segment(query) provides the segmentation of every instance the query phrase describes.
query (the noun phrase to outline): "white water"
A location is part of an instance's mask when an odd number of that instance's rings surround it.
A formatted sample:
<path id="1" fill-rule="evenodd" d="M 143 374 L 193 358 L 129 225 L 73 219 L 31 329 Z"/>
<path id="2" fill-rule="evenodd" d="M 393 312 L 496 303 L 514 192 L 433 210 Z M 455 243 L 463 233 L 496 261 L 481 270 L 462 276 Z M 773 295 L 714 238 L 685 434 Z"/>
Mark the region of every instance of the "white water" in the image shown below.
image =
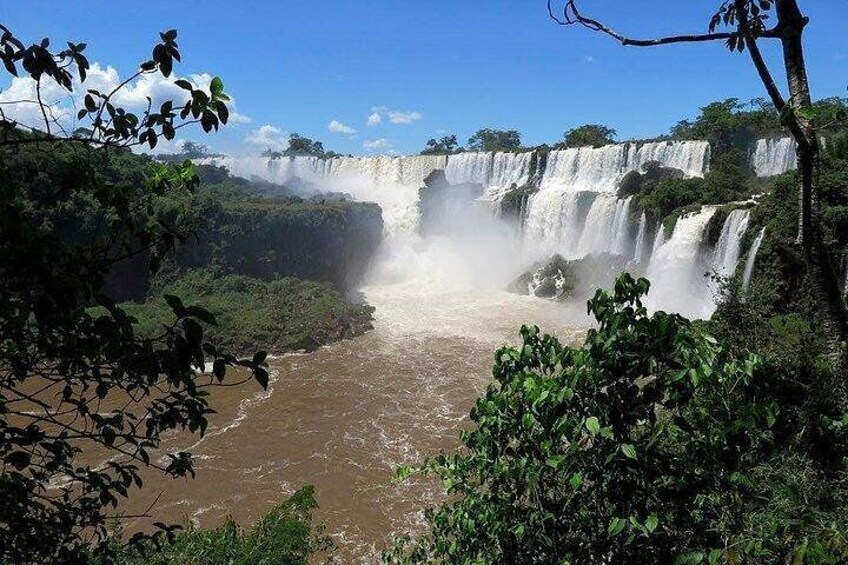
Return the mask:
<path id="1" fill-rule="evenodd" d="M 374 274 L 379 280 L 402 280 L 411 273 L 429 283 L 436 272 L 472 286 L 484 284 L 489 288 L 505 285 L 533 262 L 556 252 L 570 259 L 607 253 L 633 258 L 636 271 L 642 264 L 655 285 L 656 306 L 693 315 L 710 315 L 714 294 L 695 272 L 714 270 L 723 276 L 732 273 L 738 260 L 739 242 L 747 226 L 747 212 L 732 213 L 713 256 L 702 257 L 703 230 L 714 208 L 681 219 L 667 242 L 663 233 L 657 233 L 652 246 L 647 216 L 632 215 L 632 198 L 620 199 L 616 197 L 617 185 L 629 171 L 642 170 L 650 161 L 682 171 L 687 177 L 702 176 L 708 171 L 710 150 L 708 142 L 678 141 L 577 148 L 550 152 L 543 173 L 537 172 L 539 190 L 529 198 L 522 213 L 522 233 L 517 236 L 487 210 L 472 203 L 447 212 L 446 223 L 454 226 L 446 238 L 419 238 L 418 192 L 428 174 L 442 168 L 450 184 L 469 183 L 483 186 L 482 200 L 498 204 L 510 186 L 528 184 L 535 154 L 467 152 L 449 156 L 408 156 L 342 157 L 324 160 L 313 157 L 218 159 L 213 162 L 228 167 L 233 174 L 283 184 L 297 177 L 323 191 L 345 192 L 360 200 L 373 201 L 382 206 L 387 235 Z"/>
<path id="2" fill-rule="evenodd" d="M 789 137 L 771 138 L 758 140 L 755 149 L 752 161 L 755 172 L 760 177 L 766 177 L 779 175 L 797 168 L 796 155 L 796 145 L 793 139 Z"/>
<path id="3" fill-rule="evenodd" d="M 750 286 L 755 266 L 756 258 L 758 252 L 760 248 L 765 235 L 765 228 L 762 228 L 756 239 L 755 239 L 749 252 L 746 261 L 743 276 L 743 290 L 747 291 Z"/>
<path id="4" fill-rule="evenodd" d="M 663 166 L 681 170 L 688 177 L 702 176 L 708 171 L 710 150 L 708 142 L 699 141 L 648 142 L 641 145 L 634 143 L 607 146 L 599 148 L 585 147 L 553 151 L 549 155 L 546 169 L 541 182 L 542 190 L 559 190 L 603 192 L 615 192 L 621 179 L 629 172 L 642 169 L 648 162 L 660 162 Z"/>
<path id="5" fill-rule="evenodd" d="M 748 228 L 750 217 L 750 210 L 744 209 L 739 209 L 731 212 L 727 217 L 713 255 L 712 266 L 716 275 L 723 277 L 732 277 L 736 269 L 740 255 L 741 241 Z"/>
<path id="6" fill-rule="evenodd" d="M 673 311 L 688 317 L 709 317 L 715 306 L 709 289 L 708 278 L 704 276 L 701 253 L 704 233 L 709 221 L 718 209 L 712 206 L 705 206 L 700 211 L 684 215 L 677 220 L 672 235 L 666 240 L 660 236 L 647 270 L 647 278 L 652 281 L 652 289 L 646 302 L 652 308 Z"/>
<path id="7" fill-rule="evenodd" d="M 643 260 L 647 243 L 647 214 L 643 211 L 640 217 L 635 244 L 634 259 L 634 263 L 639 266 Z"/>

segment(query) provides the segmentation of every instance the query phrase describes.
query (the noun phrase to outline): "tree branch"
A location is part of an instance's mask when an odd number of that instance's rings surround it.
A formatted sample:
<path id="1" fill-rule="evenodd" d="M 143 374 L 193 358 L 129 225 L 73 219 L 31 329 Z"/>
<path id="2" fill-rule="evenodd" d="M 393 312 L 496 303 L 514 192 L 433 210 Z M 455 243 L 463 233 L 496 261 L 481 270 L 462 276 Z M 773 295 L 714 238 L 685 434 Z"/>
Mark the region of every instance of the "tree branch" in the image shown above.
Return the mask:
<path id="1" fill-rule="evenodd" d="M 548 0 L 547 4 L 550 17 L 560 25 L 580 25 L 588 29 L 608 35 L 618 41 L 625 46 L 650 47 L 681 43 L 695 43 L 717 41 L 725 41 L 742 36 L 739 32 L 724 32 L 700 34 L 688 34 L 649 39 L 634 39 L 616 31 L 597 20 L 584 16 L 577 7 L 576 0 L 566 0 L 561 17 L 558 17 L 554 12 L 552 4 L 554 0 Z M 780 38 L 780 28 L 776 26 L 762 31 L 755 36 L 759 38 Z"/>

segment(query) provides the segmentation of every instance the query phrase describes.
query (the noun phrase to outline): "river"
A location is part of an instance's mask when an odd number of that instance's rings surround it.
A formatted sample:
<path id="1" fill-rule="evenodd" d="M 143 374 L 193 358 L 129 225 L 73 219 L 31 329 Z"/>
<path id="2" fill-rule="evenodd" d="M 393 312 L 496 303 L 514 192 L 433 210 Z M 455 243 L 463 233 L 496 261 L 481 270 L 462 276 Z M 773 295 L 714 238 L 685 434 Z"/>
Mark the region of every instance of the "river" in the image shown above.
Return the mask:
<path id="1" fill-rule="evenodd" d="M 370 563 L 389 542 L 392 534 L 420 529 L 425 505 L 438 499 L 440 489 L 430 482 L 397 483 L 393 478 L 396 468 L 458 446 L 458 434 L 475 400 L 490 382 L 494 351 L 501 345 L 517 343 L 522 323 L 534 323 L 568 341 L 579 339 L 577 328 L 588 326 L 584 304 L 566 304 L 505 293 L 501 277 L 490 277 L 484 268 L 472 269 L 475 258 L 463 253 L 461 270 L 445 249 L 429 249 L 427 253 L 400 253 L 379 262 L 361 293 L 376 310 L 373 330 L 357 338 L 328 346 L 311 353 L 271 357 L 272 380 L 268 391 L 258 393 L 255 386 L 217 391 L 211 401 L 219 411 L 205 437 L 192 446 L 198 476 L 193 480 L 172 480 L 148 474 L 144 489 L 132 498 L 128 512 L 140 512 L 152 505 L 157 519 L 181 521 L 189 519 L 203 527 L 215 526 L 228 514 L 248 525 L 303 484 L 315 484 L 320 509 L 317 515 L 337 544 L 335 555 L 342 563 Z M 186 439 L 170 438 L 169 448 Z"/>

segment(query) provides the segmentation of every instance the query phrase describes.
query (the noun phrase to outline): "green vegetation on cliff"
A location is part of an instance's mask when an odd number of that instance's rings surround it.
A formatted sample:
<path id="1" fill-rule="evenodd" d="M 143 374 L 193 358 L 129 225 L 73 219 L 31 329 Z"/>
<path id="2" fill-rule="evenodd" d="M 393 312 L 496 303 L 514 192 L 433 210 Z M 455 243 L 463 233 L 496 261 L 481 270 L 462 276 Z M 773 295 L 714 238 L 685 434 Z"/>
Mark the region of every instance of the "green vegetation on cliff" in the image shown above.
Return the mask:
<path id="1" fill-rule="evenodd" d="M 216 319 L 216 325 L 207 328 L 207 337 L 214 343 L 231 351 L 244 352 L 261 348 L 277 353 L 298 350 L 313 350 L 321 345 L 356 336 L 371 328 L 372 307 L 350 303 L 329 284 L 286 278 L 264 281 L 240 275 L 224 274 L 220 268 L 188 271 L 173 282 L 158 289 L 142 304 L 127 303 L 123 305 L 126 312 L 137 319 L 137 331 L 144 336 L 155 336 L 169 319 L 170 308 L 163 296 L 177 295 L 187 304 L 202 304 Z"/>

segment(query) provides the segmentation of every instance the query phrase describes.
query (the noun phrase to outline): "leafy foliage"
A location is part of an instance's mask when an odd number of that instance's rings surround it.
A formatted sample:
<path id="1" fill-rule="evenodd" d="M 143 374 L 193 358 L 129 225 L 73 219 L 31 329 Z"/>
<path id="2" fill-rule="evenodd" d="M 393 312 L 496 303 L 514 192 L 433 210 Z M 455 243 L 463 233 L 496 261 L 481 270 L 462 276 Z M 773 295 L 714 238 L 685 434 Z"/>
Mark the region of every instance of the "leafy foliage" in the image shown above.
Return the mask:
<path id="1" fill-rule="evenodd" d="M 421 155 L 443 155 L 456 153 L 461 149 L 458 144 L 457 137 L 454 133 L 450 135 L 446 135 L 438 139 L 432 138 L 427 141 L 426 148 L 422 151 Z"/>
<path id="2" fill-rule="evenodd" d="M 650 316 L 640 302 L 650 283 L 621 275 L 612 294 L 599 290 L 588 306 L 600 325 L 589 332 L 583 348 L 567 348 L 535 327 L 522 327 L 523 345 L 496 352 L 493 383 L 471 412 L 472 429 L 462 434 L 463 451 L 436 457 L 417 470 L 400 469 L 401 477 L 417 471 L 442 479 L 449 499 L 426 513 L 429 530 L 417 539 L 401 538 L 384 556 L 388 562 L 411 563 L 769 563 L 800 558 L 810 563 L 835 563 L 848 558 L 848 492 L 844 462 L 848 452 L 840 438 L 841 421 L 832 412 L 816 413 L 798 403 L 784 416 L 792 376 L 777 377 L 765 370 L 761 357 L 745 352 L 734 356 L 697 326 L 679 316 L 658 312 Z M 810 426 L 837 445 L 827 459 L 803 440 Z"/>
<path id="3" fill-rule="evenodd" d="M 137 332 L 144 336 L 155 336 L 170 316 L 167 296 L 181 296 L 185 300 L 204 304 L 218 324 L 207 329 L 207 337 L 220 347 L 239 352 L 253 351 L 257 348 L 267 348 L 279 353 L 295 350 L 313 350 L 322 345 L 358 335 L 370 328 L 373 307 L 349 303 L 343 295 L 328 284 L 285 278 L 268 282 L 234 274 L 227 274 L 219 266 L 187 272 L 171 283 L 165 285 L 143 304 L 122 304 L 126 312 L 137 319 Z"/>
<path id="4" fill-rule="evenodd" d="M 469 138 L 467 145 L 470 150 L 475 151 L 495 152 L 500 151 L 514 151 L 521 148 L 521 136 L 519 132 L 515 130 L 501 130 L 486 128 L 479 130 Z"/>
<path id="5" fill-rule="evenodd" d="M 303 156 L 314 156 L 327 158 L 331 158 L 338 155 L 332 151 L 328 152 L 325 150 L 322 142 L 310 139 L 297 133 L 293 133 L 289 136 L 287 149 L 281 152 L 269 148 L 262 153 L 263 156 L 273 158 Z"/>
<path id="6" fill-rule="evenodd" d="M 595 124 L 588 124 L 570 130 L 565 133 L 563 137 L 563 142 L 556 147 L 563 148 L 591 146 L 596 148 L 615 143 L 615 139 L 617 135 L 615 130 L 606 126 Z"/>
<path id="7" fill-rule="evenodd" d="M 89 119 L 90 127 L 85 135 L 57 136 L 51 133 L 52 122 L 45 110 L 43 129 L 20 130 L 4 118 L 0 135 L 0 327 L 0 562 L 79 562 L 85 553 L 108 554 L 111 550 L 107 544 L 109 512 L 130 490 L 141 486 L 140 467 L 153 467 L 172 477 L 193 475 L 190 453 L 157 454 L 162 434 L 176 429 L 203 434 L 211 409 L 206 398 L 208 389 L 226 377 L 226 366 L 244 366 L 261 385 L 268 382 L 264 358 L 237 359 L 205 340 L 205 329 L 217 321 L 202 307 L 168 296 L 169 318 L 154 337 L 139 337 L 134 320 L 104 292 L 104 281 L 115 265 L 146 252 L 152 269 L 193 231 L 192 203 L 199 180 L 191 163 L 161 165 L 131 157 L 127 147 L 142 145 L 154 148 L 160 136 L 172 140 L 175 130 L 198 122 L 206 133 L 227 122 L 226 96 L 221 79 L 213 79 L 208 94 L 179 79 L 174 82 L 190 98 L 185 102 L 166 101 L 155 111 L 151 105 L 139 116 L 112 104 L 115 93 L 143 74 L 157 73 L 170 77 L 174 61 L 180 61 L 175 30 L 163 32 L 150 60 L 143 62 L 136 73 L 109 94 L 88 90 L 77 119 Z M 16 76 L 21 67 L 38 85 L 50 79 L 69 91 L 74 88 L 73 72 L 84 85 L 88 67 L 83 44 L 69 43 L 68 49 L 53 53 L 48 39 L 27 48 L 4 27 L 0 48 L 5 69 Z M 136 534 L 134 541 L 173 536 L 174 527 L 163 525 L 152 535 Z M 97 467 L 81 459 L 81 455 L 101 453 L 107 461 Z M 220 368 L 215 375 L 197 376 L 209 358 Z"/>

